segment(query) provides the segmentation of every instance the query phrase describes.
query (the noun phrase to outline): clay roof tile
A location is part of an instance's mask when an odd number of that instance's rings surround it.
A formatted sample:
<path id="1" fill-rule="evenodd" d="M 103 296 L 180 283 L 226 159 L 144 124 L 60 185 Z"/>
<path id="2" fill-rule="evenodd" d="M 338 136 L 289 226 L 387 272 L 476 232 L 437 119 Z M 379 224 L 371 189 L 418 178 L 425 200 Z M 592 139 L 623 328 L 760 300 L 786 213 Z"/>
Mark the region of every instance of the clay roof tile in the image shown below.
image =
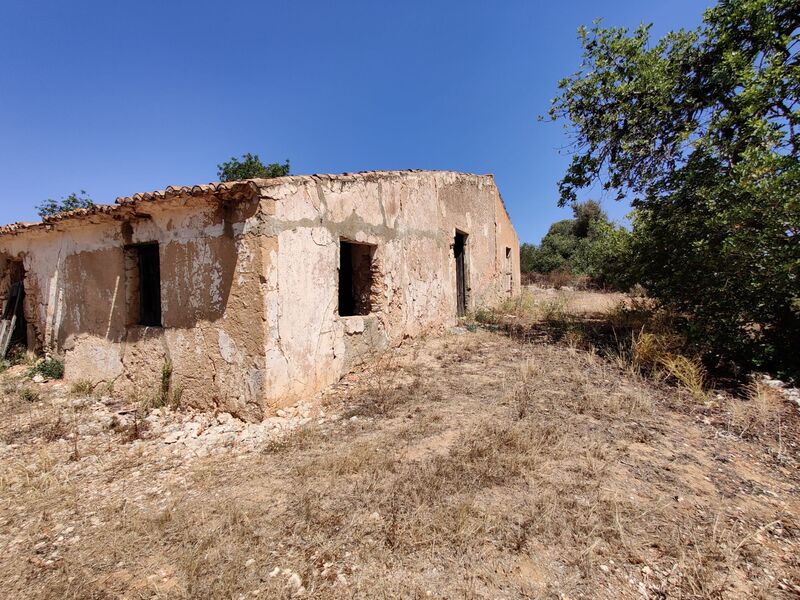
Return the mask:
<path id="1" fill-rule="evenodd" d="M 259 188 L 276 186 L 289 182 L 320 181 L 328 180 L 341 181 L 397 177 L 412 173 L 420 173 L 425 171 L 417 169 L 409 169 L 402 171 L 366 171 L 355 173 L 329 174 L 295 175 L 269 179 L 253 179 L 229 182 L 218 182 L 188 186 L 169 186 L 162 190 L 134 194 L 130 196 L 116 198 L 114 204 L 108 205 L 99 204 L 89 208 L 83 208 L 45 217 L 39 223 L 28 223 L 18 222 L 0 227 L 0 236 L 17 234 L 32 229 L 52 229 L 56 223 L 74 219 L 88 219 L 96 215 L 114 215 L 142 203 L 160 201 L 182 197 L 215 196 L 222 200 L 238 200 L 254 198 L 259 192 Z M 476 177 L 477 176 L 465 173 L 456 174 Z M 441 173 L 444 171 L 426 171 L 430 173 Z"/>

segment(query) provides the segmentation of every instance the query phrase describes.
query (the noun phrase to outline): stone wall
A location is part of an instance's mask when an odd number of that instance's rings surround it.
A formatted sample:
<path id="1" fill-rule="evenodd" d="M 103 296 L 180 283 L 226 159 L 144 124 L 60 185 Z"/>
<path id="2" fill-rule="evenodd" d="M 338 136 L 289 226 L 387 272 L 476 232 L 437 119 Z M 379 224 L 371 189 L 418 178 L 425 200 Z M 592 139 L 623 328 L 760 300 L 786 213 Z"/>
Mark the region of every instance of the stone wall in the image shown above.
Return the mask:
<path id="1" fill-rule="evenodd" d="M 469 309 L 492 304 L 519 292 L 519 244 L 492 177 L 443 172 L 402 172 L 302 178 L 263 186 L 261 196 L 276 203 L 266 233 L 272 254 L 268 262 L 266 354 L 267 403 L 273 407 L 291 403 L 337 380 L 348 368 L 376 350 L 400 343 L 404 338 L 441 330 L 456 323 L 456 277 L 453 244 L 456 230 L 467 234 L 467 281 Z M 337 312 L 339 251 L 341 239 L 373 245 L 377 294 L 372 297 L 372 313 L 366 316 L 339 316 Z"/>
<path id="2" fill-rule="evenodd" d="M 193 199 L 189 201 L 151 204 L 146 217 L 120 222 L 67 221 L 55 231 L 36 231 L 0 239 L 0 248 L 5 256 L 22 257 L 26 270 L 26 315 L 35 326 L 39 348 L 64 355 L 67 380 L 89 379 L 96 384 L 110 384 L 118 394 L 145 399 L 159 392 L 164 364 L 171 364 L 174 391 L 182 390 L 182 401 L 201 408 L 220 408 L 251 419 L 262 415 L 264 391 L 263 320 L 263 269 L 260 237 L 247 229 L 256 219 L 259 201 L 237 204 L 229 208 L 214 199 Z M 130 278 L 126 276 L 125 245 L 158 241 L 161 266 L 161 299 L 163 328 L 138 326 L 130 313 Z"/>
<path id="3" fill-rule="evenodd" d="M 288 177 L 274 180 L 255 180 L 259 189 L 250 200 L 226 201 L 212 195 L 152 201 L 120 216 L 114 213 L 63 220 L 49 230 L 33 228 L 0 237 L 0 288 L 10 259 L 22 259 L 26 270 L 25 313 L 39 349 L 65 355 L 66 377 L 111 385 L 117 393 L 144 399 L 159 392 L 164 364 L 171 365 L 173 391 L 182 390 L 182 403 L 202 408 L 218 408 L 250 420 L 307 397 L 336 380 L 365 357 L 410 337 L 439 330 L 456 323 L 456 272 L 452 246 L 456 230 L 467 234 L 467 283 L 469 308 L 494 303 L 519 291 L 519 255 L 517 238 L 492 178 L 446 172 L 391 172 L 335 176 Z M 372 245 L 370 315 L 338 316 L 339 248 L 342 240 Z M 155 241 L 160 245 L 162 328 L 137 325 L 136 268 L 126 247 Z"/>

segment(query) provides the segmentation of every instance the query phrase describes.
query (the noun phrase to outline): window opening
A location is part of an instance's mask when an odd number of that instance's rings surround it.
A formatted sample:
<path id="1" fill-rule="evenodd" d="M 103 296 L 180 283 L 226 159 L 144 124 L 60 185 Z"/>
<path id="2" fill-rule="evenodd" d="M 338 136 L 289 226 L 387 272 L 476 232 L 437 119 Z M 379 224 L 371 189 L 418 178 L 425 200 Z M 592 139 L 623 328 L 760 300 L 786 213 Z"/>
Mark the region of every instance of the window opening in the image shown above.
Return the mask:
<path id="1" fill-rule="evenodd" d="M 155 243 L 149 243 L 130 246 L 126 248 L 126 275 L 128 282 L 129 323 L 149 327 L 162 327 L 160 260 L 159 245 Z"/>
<path id="2" fill-rule="evenodd" d="M 343 316 L 369 315 L 372 310 L 373 267 L 375 247 L 376 246 L 340 240 L 340 249 L 339 282 L 338 293 L 338 315 Z"/>

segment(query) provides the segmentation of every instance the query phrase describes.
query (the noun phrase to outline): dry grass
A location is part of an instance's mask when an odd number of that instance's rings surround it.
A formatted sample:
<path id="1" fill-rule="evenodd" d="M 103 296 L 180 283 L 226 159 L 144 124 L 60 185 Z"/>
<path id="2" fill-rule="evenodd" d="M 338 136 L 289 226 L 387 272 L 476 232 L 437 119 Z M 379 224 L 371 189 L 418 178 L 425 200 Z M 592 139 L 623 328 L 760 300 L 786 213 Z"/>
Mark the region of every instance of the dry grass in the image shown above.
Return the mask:
<path id="1" fill-rule="evenodd" d="M 501 317 L 512 318 L 525 322 L 562 320 L 574 316 L 588 317 L 597 316 L 606 316 L 622 303 L 626 306 L 629 301 L 624 294 L 558 289 L 527 288 L 517 297 L 506 301 L 492 311 L 492 318 Z"/>
<path id="2" fill-rule="evenodd" d="M 87 396 L 91 395 L 94 391 L 94 386 L 92 382 L 84 379 L 81 379 L 74 382 L 70 386 L 70 393 L 76 396 Z"/>
<path id="3" fill-rule="evenodd" d="M 793 598 L 800 591 L 797 414 L 759 383 L 731 414 L 707 413 L 707 423 L 672 400 L 678 390 L 616 366 L 603 356 L 561 344 L 531 345 L 485 331 L 428 340 L 401 348 L 359 374 L 328 399 L 328 410 L 342 407 L 343 420 L 304 428 L 253 453 L 191 460 L 154 441 L 97 443 L 82 438 L 79 459 L 70 461 L 71 439 L 24 443 L 0 462 L 0 542 L 8 550 L 0 564 L 0 592 L 8 598 L 289 598 L 299 596 L 318 598 Z M 779 420 L 782 452 L 763 451 L 776 443 L 769 435 Z M 2 406 L 28 423 L 18 399 Z M 62 414 L 68 432 L 73 414 Z"/>
<path id="4" fill-rule="evenodd" d="M 529 288 L 517 298 L 507 301 L 497 309 L 478 315 L 481 322 L 502 326 L 514 335 L 527 341 L 559 341 L 571 348 L 600 352 L 620 367 L 661 380 L 665 380 L 687 391 L 694 402 L 703 403 L 708 400 L 708 379 L 706 371 L 698 357 L 685 355 L 686 340 L 675 332 L 674 315 L 655 308 L 650 300 L 600 292 Z"/>
<path id="5" fill-rule="evenodd" d="M 784 425 L 782 421 L 783 407 L 786 402 L 779 391 L 758 380 L 754 380 L 749 384 L 746 395 L 743 399 L 734 400 L 729 403 L 729 429 L 741 438 L 759 439 L 772 446 L 777 446 L 778 453 L 782 452 L 783 440 L 782 432 Z"/>

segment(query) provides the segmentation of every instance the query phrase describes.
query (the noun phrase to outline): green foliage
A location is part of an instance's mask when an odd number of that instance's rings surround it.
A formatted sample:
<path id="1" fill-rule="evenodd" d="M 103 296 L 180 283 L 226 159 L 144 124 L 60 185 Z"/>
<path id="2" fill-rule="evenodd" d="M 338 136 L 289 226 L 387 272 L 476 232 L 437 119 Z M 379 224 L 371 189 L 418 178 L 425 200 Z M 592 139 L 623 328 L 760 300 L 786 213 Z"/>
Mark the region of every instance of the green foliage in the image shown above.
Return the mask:
<path id="1" fill-rule="evenodd" d="M 796 0 L 724 0 L 704 14 L 704 24 L 694 31 L 675 31 L 652 43 L 647 25 L 634 30 L 594 27 L 578 30 L 584 55 L 580 70 L 559 83 L 561 91 L 550 109 L 551 118 L 567 120 L 575 144 L 573 158 L 560 184 L 561 204 L 574 202 L 578 191 L 598 181 L 619 198 L 631 198 L 637 213 L 628 249 L 638 281 L 667 306 L 690 316 L 691 338 L 708 352 L 708 358 L 731 359 L 744 365 L 774 368 L 785 373 L 800 373 L 800 355 L 795 351 L 800 334 L 800 315 L 793 309 L 800 287 L 800 20 Z"/>
<path id="2" fill-rule="evenodd" d="M 66 197 L 59 200 L 48 199 L 42 203 L 37 207 L 37 211 L 40 217 L 54 216 L 66 212 L 82 208 L 90 208 L 94 206 L 94 202 L 87 196 L 86 190 L 81 190 L 79 194 L 73 193 Z"/>
<path id="3" fill-rule="evenodd" d="M 218 164 L 218 176 L 219 180 L 224 182 L 258 178 L 272 178 L 286 176 L 290 174 L 290 167 L 288 158 L 285 163 L 272 163 L 265 166 L 257 155 L 252 154 L 248 152 L 239 159 L 232 157 L 229 161 Z"/>
<path id="4" fill-rule="evenodd" d="M 596 222 L 591 227 L 589 238 L 592 242 L 587 245 L 584 256 L 585 274 L 589 276 L 596 285 L 605 288 L 627 291 L 638 282 L 637 275 L 634 269 L 633 244 L 631 232 L 627 229 L 609 222 Z"/>
<path id="5" fill-rule="evenodd" d="M 549 273 L 557 271 L 567 272 L 576 275 L 587 275 L 596 283 L 605 286 L 626 289 L 631 286 L 629 233 L 625 228 L 612 224 L 597 202 L 590 200 L 585 202 L 572 204 L 574 218 L 558 221 L 552 224 L 539 246 L 524 243 L 521 247 L 521 271 L 526 272 Z"/>
<path id="6" fill-rule="evenodd" d="M 64 362 L 56 358 L 47 358 L 35 364 L 29 371 L 29 376 L 41 375 L 46 379 L 61 379 L 64 374 Z"/>
<path id="7" fill-rule="evenodd" d="M 608 223 L 608 218 L 598 202 L 592 199 L 579 203 L 574 203 L 572 206 L 574 218 L 572 225 L 572 232 L 576 238 L 588 238 L 592 225 L 596 223 Z"/>

